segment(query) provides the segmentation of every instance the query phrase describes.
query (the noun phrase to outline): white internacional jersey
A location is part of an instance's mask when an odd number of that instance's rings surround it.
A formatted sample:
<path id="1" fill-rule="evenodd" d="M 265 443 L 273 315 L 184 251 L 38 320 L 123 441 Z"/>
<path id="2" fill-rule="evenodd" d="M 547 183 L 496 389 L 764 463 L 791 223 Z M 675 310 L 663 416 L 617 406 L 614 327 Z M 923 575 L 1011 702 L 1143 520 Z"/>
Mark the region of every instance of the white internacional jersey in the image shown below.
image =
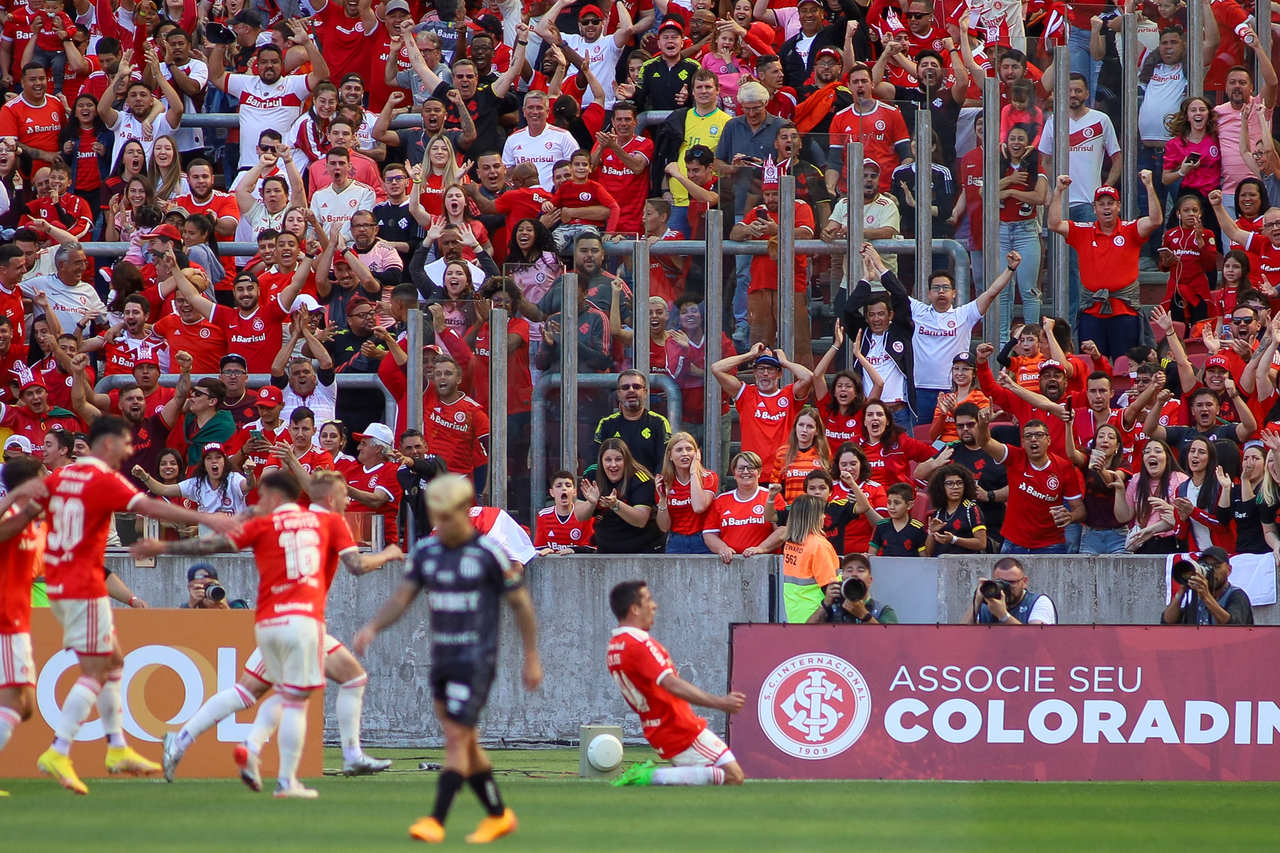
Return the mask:
<path id="1" fill-rule="evenodd" d="M 339 190 L 332 184 L 314 193 L 310 207 L 320 224 L 320 230 L 327 234 L 333 225 L 338 225 L 343 238 L 348 241 L 353 240 L 350 226 L 351 218 L 358 210 L 372 210 L 376 204 L 376 197 L 373 189 L 357 181 L 351 181 L 344 190 Z"/>

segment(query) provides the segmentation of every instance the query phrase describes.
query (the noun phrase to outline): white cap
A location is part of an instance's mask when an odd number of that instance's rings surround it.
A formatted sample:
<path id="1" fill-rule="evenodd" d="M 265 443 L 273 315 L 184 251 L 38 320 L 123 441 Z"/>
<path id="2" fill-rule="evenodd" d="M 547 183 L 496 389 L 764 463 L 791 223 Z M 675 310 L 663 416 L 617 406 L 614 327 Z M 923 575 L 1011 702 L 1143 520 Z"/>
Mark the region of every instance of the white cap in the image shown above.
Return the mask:
<path id="1" fill-rule="evenodd" d="M 367 438 L 384 445 L 389 448 L 394 447 L 395 441 L 394 434 L 391 428 L 384 424 L 375 422 L 369 424 L 363 432 L 353 435 L 358 441 Z"/>
<path id="2" fill-rule="evenodd" d="M 23 453 L 30 454 L 34 453 L 34 447 L 31 441 L 27 437 L 16 434 L 12 434 L 5 441 L 3 447 L 5 451 L 15 448 Z"/>

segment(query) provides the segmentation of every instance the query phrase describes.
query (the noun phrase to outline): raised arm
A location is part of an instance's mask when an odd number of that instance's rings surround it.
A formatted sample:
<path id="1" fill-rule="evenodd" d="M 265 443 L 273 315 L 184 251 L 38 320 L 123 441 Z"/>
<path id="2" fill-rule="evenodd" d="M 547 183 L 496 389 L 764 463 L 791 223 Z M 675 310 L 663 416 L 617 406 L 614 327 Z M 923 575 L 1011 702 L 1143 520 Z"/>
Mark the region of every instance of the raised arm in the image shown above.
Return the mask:
<path id="1" fill-rule="evenodd" d="M 1164 308 L 1156 305 L 1151 314 L 1151 322 L 1163 331 L 1167 340 L 1170 354 L 1177 366 L 1181 388 L 1188 391 L 1196 385 L 1196 379 L 1195 370 L 1179 337 L 1174 327 L 1172 318 Z"/>
<path id="2" fill-rule="evenodd" d="M 1065 237 L 1069 234 L 1070 221 L 1061 219 L 1061 203 L 1063 194 L 1071 184 L 1071 179 L 1069 175 L 1059 175 L 1057 179 L 1047 207 L 1047 227 L 1050 232 L 1057 233 Z"/>
<path id="3" fill-rule="evenodd" d="M 1000 293 L 1012 280 L 1016 270 L 1021 262 L 1021 255 L 1016 251 L 1009 251 L 1006 256 L 1006 267 L 976 299 L 980 314 L 985 315 L 990 306 Z M 963 198 L 961 193 L 957 198 Z"/>
<path id="4" fill-rule="evenodd" d="M 758 342 L 745 353 L 728 356 L 712 364 L 711 369 L 713 375 L 722 388 L 732 399 L 736 398 L 743 384 L 736 374 L 740 367 L 769 351 L 763 343 Z"/>
<path id="5" fill-rule="evenodd" d="M 1137 221 L 1136 225 L 1139 236 L 1146 239 L 1163 221 L 1163 213 L 1159 197 L 1155 188 L 1151 170 L 1142 170 L 1139 174 L 1139 178 L 1145 189 L 1148 202 L 1148 214 Z"/>
<path id="6" fill-rule="evenodd" d="M 508 69 L 500 75 L 491 87 L 492 94 L 498 98 L 504 98 L 512 85 L 519 77 L 524 66 L 528 42 L 529 26 L 522 22 L 517 25 L 517 39 Z"/>

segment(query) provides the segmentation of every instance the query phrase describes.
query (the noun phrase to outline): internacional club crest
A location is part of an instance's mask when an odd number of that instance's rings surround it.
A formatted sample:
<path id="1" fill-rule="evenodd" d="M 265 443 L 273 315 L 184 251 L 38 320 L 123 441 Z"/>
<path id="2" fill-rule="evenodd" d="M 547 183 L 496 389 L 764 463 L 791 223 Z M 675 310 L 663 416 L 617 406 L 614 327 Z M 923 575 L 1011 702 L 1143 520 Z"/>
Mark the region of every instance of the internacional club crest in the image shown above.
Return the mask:
<path id="1" fill-rule="evenodd" d="M 790 756 L 810 760 L 821 760 L 834 757 L 848 750 L 863 734 L 871 717 L 871 697 L 867 681 L 852 664 L 840 657 L 826 653 L 807 653 L 792 657 L 779 665 L 765 678 L 759 695 L 757 713 L 762 730 L 774 746 Z"/>

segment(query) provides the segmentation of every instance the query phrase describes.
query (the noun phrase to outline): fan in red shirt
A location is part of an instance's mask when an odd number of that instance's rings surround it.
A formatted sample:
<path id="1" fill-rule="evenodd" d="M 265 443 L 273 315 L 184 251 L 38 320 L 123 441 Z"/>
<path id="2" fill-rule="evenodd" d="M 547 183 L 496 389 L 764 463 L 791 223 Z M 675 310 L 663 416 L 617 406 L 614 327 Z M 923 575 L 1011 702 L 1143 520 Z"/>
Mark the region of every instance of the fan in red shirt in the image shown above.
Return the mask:
<path id="1" fill-rule="evenodd" d="M 348 73 L 358 73 L 363 79 L 370 75 L 379 79 L 383 76 L 381 67 L 376 68 L 376 75 L 370 73 L 370 57 L 376 57 L 380 23 L 372 10 L 372 4 L 364 4 L 351 0 L 323 0 L 312 4 L 318 37 L 329 69 L 329 79 L 339 81 Z M 379 110 L 382 105 L 377 103 L 372 109 Z"/>
<path id="2" fill-rule="evenodd" d="M 467 336 L 474 355 L 468 367 L 472 395 L 483 411 L 488 411 L 490 399 L 490 348 L 491 324 L 488 300 L 493 309 L 505 310 L 508 314 L 506 375 L 508 416 L 531 412 L 532 380 L 529 359 L 531 330 L 529 323 L 514 310 L 521 297 L 520 289 L 511 278 L 495 277 L 486 282 L 480 293 L 480 301 L 474 303 L 483 325 Z M 510 439 L 518 441 L 520 437 L 511 434 Z"/>
<path id="3" fill-rule="evenodd" d="M 106 583 L 105 553 L 107 536 L 116 512 L 130 511 L 159 520 L 185 524 L 205 524 L 216 530 L 226 530 L 235 523 L 231 518 L 191 511 L 141 494 L 117 469 L 132 453 L 131 430 L 123 419 L 104 415 L 89 430 L 90 455 L 57 470 L 43 480 L 31 480 L 13 494 L 29 494 L 50 521 L 43 569 L 53 614 L 63 626 L 62 646 L 76 651 L 81 674 L 66 699 L 56 724 L 54 744 L 39 757 L 37 767 L 76 793 L 88 793 L 67 755 L 81 725 L 96 704 L 108 742 L 106 765 L 109 772 L 136 774 L 159 773 L 161 766 L 136 754 L 123 738 L 121 688 L 123 657 L 114 629 Z"/>
<path id="4" fill-rule="evenodd" d="M 46 95 L 48 82 L 45 70 L 41 65 L 31 63 L 22 72 L 22 95 L 7 102 L 0 109 L 0 137 L 18 137 L 21 150 L 29 154 L 37 161 L 52 161 L 60 151 L 60 137 L 63 126 L 70 119 L 62 101 Z"/>
<path id="5" fill-rule="evenodd" d="M 33 583 L 43 572 L 43 553 L 45 548 L 46 526 L 42 520 L 31 520 L 31 501 L 21 499 L 6 508 L 0 521 L 0 749 L 9 740 L 14 730 L 36 707 L 35 687 L 37 672 L 33 659 L 30 632 L 30 617 Z M 40 465 L 35 459 L 18 459 L 4 464 L 3 485 L 9 492 L 40 475 Z"/>
<path id="6" fill-rule="evenodd" d="M 784 539 L 785 531 L 770 520 L 786 507 L 779 493 L 773 493 L 760 486 L 761 460 L 757 453 L 745 451 L 736 455 L 729 463 L 737 488 L 717 495 L 706 517 L 703 533 L 704 541 L 711 552 L 719 555 L 723 562 L 728 563 L 736 556 L 749 556 L 776 551 Z M 768 512 L 771 504 L 773 512 Z"/>
<path id="7" fill-rule="evenodd" d="M 862 413 L 861 444 L 868 463 L 868 475 L 880 483 L 912 483 L 914 466 L 935 458 L 937 452 L 932 445 L 917 439 L 902 429 L 894 420 L 886 405 L 877 399 L 868 403 Z"/>
<path id="8" fill-rule="evenodd" d="M 849 75 L 849 84 L 853 97 L 853 104 L 841 111 L 831 120 L 828 165 L 828 170 L 837 170 L 842 177 L 846 173 L 843 167 L 845 148 L 850 142 L 859 141 L 864 144 L 864 157 L 882 163 L 879 192 L 887 192 L 890 188 L 892 172 L 897 165 L 910 157 L 910 136 L 901 112 L 895 107 L 875 99 L 871 79 L 871 70 L 864 65 L 856 65 Z M 842 189 L 844 181 L 841 176 L 837 181 Z"/>
<path id="9" fill-rule="evenodd" d="M 594 533 L 594 517 L 581 522 L 574 513 L 574 503 L 577 493 L 576 480 L 571 471 L 562 470 L 553 474 L 550 479 L 549 494 L 554 504 L 538 512 L 534 545 L 540 555 L 559 554 L 594 551 L 593 539 Z"/>
<path id="10" fill-rule="evenodd" d="M 193 372 L 197 374 L 218 374 L 221 359 L 227 352 L 227 331 L 225 327 L 211 323 L 202 317 L 195 305 L 179 292 L 175 292 L 173 299 L 175 313 L 163 317 L 153 326 L 153 331 L 167 342 L 170 353 L 186 350 L 194 360 Z M 176 273 L 185 276 L 197 290 L 202 292 L 208 285 L 208 281 L 200 271 L 187 269 Z"/>
<path id="11" fill-rule="evenodd" d="M 384 522 L 384 541 L 388 544 L 398 543 L 397 519 L 402 492 L 397 476 L 397 466 L 388 460 L 394 457 L 394 436 L 389 426 L 372 422 L 364 431 L 353 436 L 359 442 L 356 465 L 351 466 L 346 476 L 350 495 L 361 507 L 352 506 L 354 512 L 376 512 L 382 515 Z"/>
<path id="12" fill-rule="evenodd" d="M 1044 420 L 1032 419 L 1022 424 L 1022 447 L 1008 446 L 990 438 L 986 418 L 980 418 L 977 435 L 978 443 L 996 463 L 1005 465 L 1009 492 L 1006 514 L 1001 532 L 1005 540 L 1004 553 L 1066 553 L 1064 529 L 1067 525 L 1084 520 L 1083 485 L 1080 471 L 1066 459 L 1049 451 L 1049 433 Z"/>
<path id="13" fill-rule="evenodd" d="M 72 234 L 78 240 L 84 240 L 89 237 L 93 227 L 93 213 L 85 199 L 69 192 L 71 181 L 70 167 L 59 162 L 36 169 L 35 177 L 37 181 L 43 178 L 42 172 L 47 173 L 49 195 L 36 198 L 29 202 L 25 212 L 19 220 L 19 227 L 29 227 L 33 220 L 42 220 Z"/>
<path id="14" fill-rule="evenodd" d="M 1217 316 L 1221 311 L 1213 303 L 1207 274 L 1217 269 L 1219 257 L 1211 231 L 1202 226 L 1200 200 L 1194 196 L 1182 196 L 1175 211 L 1180 224 L 1165 231 L 1163 243 L 1159 250 L 1160 269 L 1170 271 L 1164 302 L 1175 321 L 1190 325 L 1211 315 Z"/>
<path id="15" fill-rule="evenodd" d="M 654 152 L 654 143 L 650 138 L 636 135 L 636 111 L 634 105 L 627 102 L 618 102 L 614 108 L 612 130 L 597 135 L 597 143 L 591 154 L 591 161 L 595 169 L 594 175 L 598 181 L 619 203 L 621 209 L 615 230 L 625 234 L 636 234 L 644 232 L 643 213 L 650 182 L 650 167 Z"/>
<path id="16" fill-rule="evenodd" d="M 746 777 L 731 751 L 692 710 L 690 702 L 733 715 L 742 709 L 747 698 L 740 691 L 716 697 L 681 679 L 669 654 L 649 633 L 658 609 L 644 581 L 625 581 L 610 591 L 610 606 L 619 623 L 607 646 L 607 666 L 628 705 L 639 715 L 645 740 L 673 767 L 654 768 L 652 761 L 634 765 L 613 783 L 619 785 L 740 785 Z"/>
<path id="17" fill-rule="evenodd" d="M 1162 210 L 1152 182 L 1151 170 L 1143 170 L 1139 176 L 1147 192 L 1150 214 L 1136 220 L 1121 221 L 1119 192 L 1113 187 L 1102 185 L 1094 193 L 1095 222 L 1081 223 L 1062 219 L 1060 210 L 1062 197 L 1071 183 L 1070 176 L 1059 174 L 1049 206 L 1048 229 L 1064 236 L 1068 245 L 1075 249 L 1083 291 L 1081 297 L 1081 313 L 1077 330 L 1080 340 L 1094 340 L 1102 354 L 1112 359 L 1123 355 L 1139 334 L 1138 298 L 1138 262 L 1142 246 L 1162 220 Z"/>
<path id="18" fill-rule="evenodd" d="M 578 151 L 570 158 L 571 178 L 558 185 L 553 202 L 562 212 L 562 225 L 590 225 L 598 227 L 607 232 L 614 232 L 620 213 L 620 208 L 617 200 L 602 184 L 589 178 L 591 167 L 591 155 L 584 151 Z"/>
<path id="19" fill-rule="evenodd" d="M 450 356 L 442 355 L 437 358 L 433 370 L 433 379 L 437 397 L 424 407 L 424 432 L 429 450 L 444 461 L 450 472 L 475 476 L 477 482 L 483 483 L 487 464 L 487 451 L 486 446 L 490 425 L 487 413 L 474 399 L 462 393 L 460 386 L 462 376 L 460 367 Z"/>
<path id="20" fill-rule="evenodd" d="M 764 462 L 761 480 L 773 483 L 777 477 L 776 450 L 785 443 L 801 404 L 810 393 L 812 375 L 808 369 L 787 359 L 780 349 L 770 352 L 763 343 L 758 343 L 746 353 L 727 357 L 712 365 L 711 370 L 725 392 L 732 398 L 740 420 L 742 450 L 756 453 Z M 744 384 L 737 376 L 737 370 L 748 362 L 753 362 L 755 385 Z M 784 388 L 779 387 L 784 363 L 797 380 Z"/>
<path id="21" fill-rule="evenodd" d="M 702 468 L 700 451 L 693 436 L 687 432 L 676 432 L 667 442 L 661 473 L 655 480 L 655 491 L 658 501 L 657 523 L 660 528 L 668 534 L 667 553 L 710 553 L 701 537 L 718 490 L 718 475 Z"/>
<path id="22" fill-rule="evenodd" d="M 46 434 L 51 431 L 64 430 L 75 432 L 83 431 L 85 427 L 79 417 L 69 410 L 52 406 L 49 401 L 49 391 L 44 378 L 25 368 L 19 374 L 19 399 L 23 405 L 12 405 L 0 403 L 0 428 L 5 428 L 28 439 L 36 449 L 36 455 L 40 457 Z"/>

